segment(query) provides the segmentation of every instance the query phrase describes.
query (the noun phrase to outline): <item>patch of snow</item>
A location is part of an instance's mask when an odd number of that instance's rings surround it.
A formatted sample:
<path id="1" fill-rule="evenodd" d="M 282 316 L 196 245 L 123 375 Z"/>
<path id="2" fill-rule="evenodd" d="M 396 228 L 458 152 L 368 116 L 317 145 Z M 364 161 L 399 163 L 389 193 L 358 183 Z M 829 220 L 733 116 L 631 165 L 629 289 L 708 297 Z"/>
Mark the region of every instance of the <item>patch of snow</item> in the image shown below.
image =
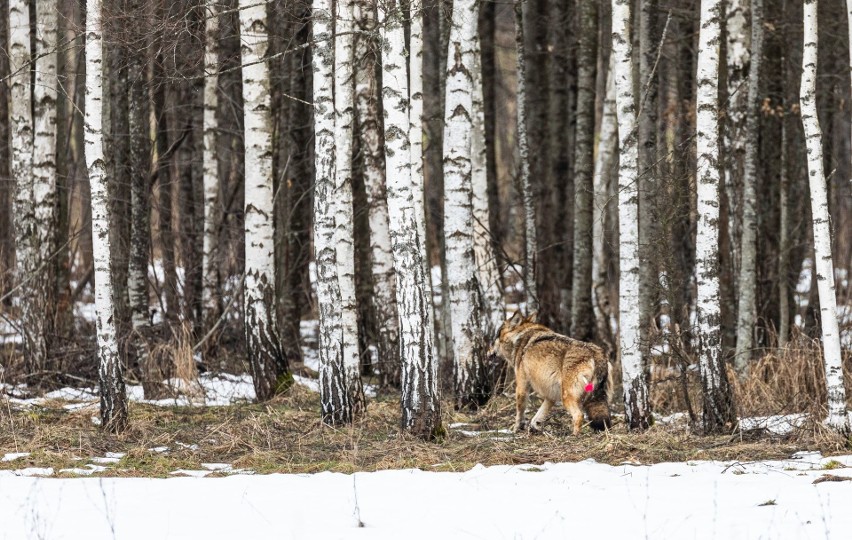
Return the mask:
<path id="1" fill-rule="evenodd" d="M 297 375 L 294 375 L 294 380 L 299 384 L 305 387 L 314 392 L 320 392 L 319 384 L 318 380 L 305 377 Z"/>
<path id="2" fill-rule="evenodd" d="M 742 418 L 739 422 L 740 430 L 747 431 L 759 429 L 775 435 L 785 435 L 790 433 L 802 426 L 807 418 L 806 414 L 792 414 L 788 415 L 776 415 L 761 417 Z"/>
<path id="3" fill-rule="evenodd" d="M 0 457 L 0 462 L 10 462 L 24 457 L 28 457 L 30 454 L 30 452 L 19 452 L 17 453 L 9 453 L 5 454 L 1 459 Z"/>
<path id="4" fill-rule="evenodd" d="M 13 470 L 12 474 L 16 476 L 30 477 L 53 476 L 55 470 L 51 467 L 45 468 L 33 467 L 28 468 Z"/>
<path id="5" fill-rule="evenodd" d="M 162 453 L 167 452 L 169 451 L 169 447 L 165 446 L 157 446 L 159 447 L 154 447 L 149 449 L 148 451 L 154 453 Z"/>
<path id="6" fill-rule="evenodd" d="M 197 470 L 179 469 L 169 473 L 170 475 L 179 476 L 183 476 L 197 478 L 201 478 L 205 477 L 214 471 L 208 470 Z"/>

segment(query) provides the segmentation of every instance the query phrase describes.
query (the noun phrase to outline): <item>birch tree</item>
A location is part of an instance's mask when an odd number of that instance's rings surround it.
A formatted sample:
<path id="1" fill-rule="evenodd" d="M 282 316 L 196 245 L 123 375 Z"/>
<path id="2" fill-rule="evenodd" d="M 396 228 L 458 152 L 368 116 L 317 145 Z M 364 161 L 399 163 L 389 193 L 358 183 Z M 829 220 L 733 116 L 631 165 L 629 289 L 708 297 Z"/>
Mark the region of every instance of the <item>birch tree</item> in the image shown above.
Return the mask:
<path id="1" fill-rule="evenodd" d="M 818 55 L 818 39 L 817 0 L 805 0 L 803 6 L 803 31 L 804 39 L 800 93 L 801 115 L 805 134 L 812 213 L 816 278 L 820 305 L 822 340 L 828 404 L 828 415 L 824 423 L 840 433 L 849 433 L 849 422 L 847 413 L 836 305 L 834 269 L 832 257 L 829 207 L 823 161 L 822 134 L 816 107 L 816 86 Z"/>
<path id="2" fill-rule="evenodd" d="M 378 328 L 378 340 L 377 345 L 379 366 L 385 380 L 398 384 L 399 372 L 399 330 L 396 303 L 395 281 L 388 214 L 381 120 L 380 116 L 379 85 L 376 68 L 380 60 L 376 52 L 379 43 L 369 34 L 376 31 L 375 4 L 369 0 L 360 0 L 356 6 L 360 32 L 356 37 L 356 102 L 358 122 L 357 130 L 362 156 L 363 175 L 367 201 L 370 232 L 370 257 L 373 286 L 372 302 Z"/>
<path id="3" fill-rule="evenodd" d="M 335 244 L 336 227 L 335 222 L 335 113 L 333 92 L 334 86 L 334 42 L 332 38 L 332 0 L 314 0 L 312 21 L 315 44 L 313 54 L 313 90 L 315 133 L 315 164 L 316 174 L 314 200 L 314 245 L 317 270 L 317 299 L 319 310 L 319 354 L 320 358 L 319 375 L 322 419 L 326 424 L 335 425 L 349 423 L 352 419 L 352 404 L 346 381 L 347 372 L 344 366 L 341 313 L 339 309 L 341 298 L 338 280 Z"/>
<path id="4" fill-rule="evenodd" d="M 477 5 L 475 0 L 454 0 L 450 32 L 446 81 L 444 144 L 444 237 L 452 328 L 456 401 L 458 408 L 474 408 L 485 403 L 490 393 L 483 360 L 486 345 L 481 321 L 482 313 L 474 256 L 473 209 L 471 144 L 474 136 L 473 118 L 474 68 L 474 42 L 476 38 Z"/>
<path id="5" fill-rule="evenodd" d="M 426 279 L 431 283 L 431 267 L 426 242 L 425 181 L 423 166 L 423 62 L 422 56 L 423 42 L 423 23 L 422 0 L 408 2 L 409 20 L 409 49 L 408 53 L 409 63 L 409 133 L 412 181 L 414 186 L 415 207 L 419 215 L 417 220 L 418 234 L 423 240 L 421 247 Z"/>
<path id="6" fill-rule="evenodd" d="M 433 355 L 434 329 L 432 325 L 431 288 L 424 273 L 423 244 L 425 240 L 419 233 L 417 222 L 423 214 L 417 209 L 415 193 L 423 185 L 416 185 L 411 170 L 409 102 L 408 76 L 406 72 L 402 7 L 398 0 L 388 0 L 379 4 L 379 22 L 382 40 L 382 75 L 384 114 L 384 130 L 389 221 L 395 224 L 391 231 L 391 240 L 397 284 L 396 293 L 400 324 L 402 428 L 422 438 L 431 439 L 442 433 L 437 374 L 437 360 Z"/>
<path id="7" fill-rule="evenodd" d="M 527 77 L 523 11 L 525 0 L 514 0 L 515 26 L 515 34 L 517 57 L 517 90 L 516 94 L 517 110 L 517 133 L 520 161 L 521 195 L 523 200 L 525 253 L 524 282 L 526 297 L 526 307 L 528 312 L 538 311 L 538 298 L 536 290 L 536 259 L 537 255 L 535 201 L 533 187 L 530 176 L 530 164 L 527 119 L 527 100 L 526 83 Z"/>
<path id="8" fill-rule="evenodd" d="M 718 432 L 735 421 L 735 409 L 721 353 L 718 245 L 719 241 L 719 157 L 718 76 L 719 63 L 721 0 L 701 0 L 699 43 L 697 66 L 696 124 L 697 136 L 697 235 L 696 239 L 697 323 L 696 335 L 698 340 L 699 362 L 703 394 L 703 426 L 705 433 Z"/>
<path id="9" fill-rule="evenodd" d="M 724 164 L 724 187 L 728 205 L 728 230 L 731 248 L 731 259 L 734 263 L 732 270 L 734 281 L 732 286 L 736 291 L 739 287 L 736 281 L 741 273 L 738 267 L 741 259 L 741 232 L 739 217 L 742 202 L 740 194 L 744 171 L 744 156 L 746 152 L 747 138 L 752 135 L 747 126 L 749 95 L 748 83 L 752 50 L 750 42 L 748 15 L 749 16 L 748 0 L 726 0 L 726 43 L 727 93 L 726 122 L 724 132 L 724 146 L 726 153 Z"/>
<path id="10" fill-rule="evenodd" d="M 633 88 L 632 63 L 632 45 L 630 29 L 630 0 L 612 0 L 612 74 L 615 80 L 619 144 L 618 206 L 619 226 L 619 334 L 626 418 L 630 429 L 646 429 L 651 421 L 647 384 L 640 345 L 638 305 L 639 301 L 638 204 L 638 157 L 637 122 Z"/>
<path id="11" fill-rule="evenodd" d="M 593 196 L 595 116 L 595 89 L 597 60 L 598 18 L 597 2 L 579 2 L 579 38 L 577 48 L 577 63 L 578 69 L 576 130 L 574 176 L 574 197 L 575 213 L 573 269 L 571 313 L 571 337 L 589 342 L 594 336 L 595 318 L 592 303 L 593 230 Z"/>
<path id="12" fill-rule="evenodd" d="M 289 367 L 279 342 L 276 321 L 274 286 L 273 204 L 271 102 L 268 67 L 265 59 L 269 43 L 267 31 L 266 5 L 249 0 L 239 0 L 245 139 L 245 252 L 244 319 L 248 358 L 258 401 L 269 399 L 289 383 Z"/>
<path id="13" fill-rule="evenodd" d="M 592 291 L 598 336 L 610 336 L 610 314 L 604 311 L 604 306 L 608 304 L 607 291 L 606 232 L 606 223 L 607 209 L 612 197 L 612 181 L 610 172 L 616 163 L 618 146 L 618 124 L 616 106 L 616 94 L 612 64 L 615 57 L 611 55 L 607 73 L 605 96 L 603 103 L 600 129 L 599 144 L 594 166 L 594 199 L 592 225 L 593 254 L 592 261 Z"/>
<path id="14" fill-rule="evenodd" d="M 218 312 L 218 267 L 216 253 L 218 234 L 219 214 L 218 210 L 219 192 L 218 161 L 216 155 L 216 147 L 218 126 L 216 115 L 218 104 L 218 94 L 219 46 L 219 7 L 216 0 L 206 0 L 205 37 L 205 63 L 203 129 L 203 151 L 202 160 L 204 205 L 204 227 L 202 265 L 203 272 L 202 289 L 202 303 L 205 319 L 209 324 Z"/>
<path id="15" fill-rule="evenodd" d="M 85 46 L 86 69 L 85 82 L 85 156 L 91 192 L 92 219 L 91 219 L 95 274 L 95 300 L 101 425 L 105 430 L 115 433 L 123 431 L 127 423 L 127 402 L 117 341 L 110 266 L 110 230 L 109 207 L 105 160 L 103 148 L 103 114 L 104 102 L 103 79 L 103 46 L 101 0 L 86 0 Z"/>
<path id="16" fill-rule="evenodd" d="M 335 153 L 334 196 L 335 228 L 334 243 L 340 301 L 335 307 L 340 310 L 343 363 L 345 372 L 344 377 L 353 413 L 363 410 L 366 405 L 360 375 L 360 355 L 358 335 L 358 315 L 355 285 L 355 261 L 352 180 L 352 167 L 354 152 L 354 108 L 355 104 L 354 65 L 354 0 L 337 0 L 337 10 L 334 41 L 334 104 L 335 118 L 334 131 Z"/>
<path id="17" fill-rule="evenodd" d="M 746 110 L 746 123 L 744 136 L 745 155 L 742 204 L 743 210 L 740 258 L 739 291 L 737 314 L 737 337 L 735 355 L 735 367 L 740 376 L 745 375 L 753 346 L 754 327 L 756 318 L 756 261 L 758 224 L 757 215 L 757 195 L 756 191 L 759 144 L 760 110 L 760 75 L 762 60 L 763 38 L 763 0 L 751 0 L 751 45 Z"/>
<path id="18" fill-rule="evenodd" d="M 481 50 L 479 34 L 475 31 L 473 46 L 473 63 L 471 75 L 473 89 L 471 119 L 472 125 L 470 159 L 471 165 L 474 256 L 481 296 L 483 314 L 481 318 L 484 336 L 486 340 L 493 338 L 505 319 L 505 311 L 503 303 L 501 278 L 490 229 L 490 214 L 488 196 L 488 177 L 487 152 L 485 132 L 485 115 Z"/>

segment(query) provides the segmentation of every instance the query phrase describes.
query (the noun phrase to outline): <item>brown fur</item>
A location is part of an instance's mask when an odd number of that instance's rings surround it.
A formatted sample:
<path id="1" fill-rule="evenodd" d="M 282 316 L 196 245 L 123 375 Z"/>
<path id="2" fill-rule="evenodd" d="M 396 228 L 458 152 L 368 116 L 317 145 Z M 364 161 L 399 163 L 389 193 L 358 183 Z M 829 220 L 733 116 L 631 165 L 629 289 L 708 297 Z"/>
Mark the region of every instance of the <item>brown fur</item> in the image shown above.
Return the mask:
<path id="1" fill-rule="evenodd" d="M 527 318 L 516 312 L 512 318 L 504 322 L 489 353 L 496 355 L 514 366 L 516 377 L 516 414 L 515 431 L 525 428 L 525 411 L 528 386 L 532 387 L 544 401 L 530 423 L 530 430 L 539 430 L 554 403 L 561 401 L 573 418 L 573 434 L 579 434 L 583 421 L 584 409 L 589 418 L 592 429 L 601 430 L 608 428 L 611 423 L 609 404 L 612 388 L 611 368 L 601 348 L 593 344 L 579 341 L 557 333 L 538 323 L 536 313 Z M 585 385 L 590 382 L 594 383 L 594 391 L 585 393 Z"/>

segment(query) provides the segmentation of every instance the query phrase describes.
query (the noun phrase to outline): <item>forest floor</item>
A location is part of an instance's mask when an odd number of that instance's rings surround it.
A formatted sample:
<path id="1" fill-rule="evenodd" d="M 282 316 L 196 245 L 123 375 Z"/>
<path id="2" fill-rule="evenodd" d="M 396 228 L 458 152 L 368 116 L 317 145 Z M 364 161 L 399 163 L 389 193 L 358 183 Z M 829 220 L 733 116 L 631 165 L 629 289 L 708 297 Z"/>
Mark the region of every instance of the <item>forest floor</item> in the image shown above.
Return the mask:
<path id="1" fill-rule="evenodd" d="M 259 474 L 274 473 L 351 472 L 411 468 L 433 471 L 465 471 L 478 464 L 486 465 L 580 461 L 590 458 L 605 464 L 649 464 L 672 461 L 709 460 L 745 462 L 788 458 L 797 451 L 817 451 L 826 457 L 850 452 L 848 440 L 833 435 L 803 415 L 741 421 L 742 426 L 762 426 L 767 429 L 736 429 L 726 435 L 706 436 L 694 433 L 683 413 L 660 418 L 646 433 L 628 433 L 621 418 L 616 416 L 614 427 L 607 433 L 594 433 L 586 426 L 580 436 L 572 437 L 568 415 L 557 407 L 541 434 L 511 433 L 515 405 L 509 396 L 500 396 L 476 413 L 453 411 L 451 403 L 443 403 L 446 437 L 434 443 L 423 442 L 400 433 L 398 397 L 379 395 L 370 401 L 367 411 L 350 427 L 332 428 L 319 423 L 319 394 L 299 383 L 285 394 L 265 404 L 238 402 L 230 405 L 180 406 L 131 401 L 129 429 L 120 436 L 105 434 L 97 424 L 97 400 L 85 391 L 75 395 L 55 393 L 36 399 L 0 398 L 0 455 L 19 456 L 0 461 L 0 470 L 30 470 L 50 476 L 95 476 L 166 477 L 177 475 L 224 476 L 241 470 Z M 208 377 L 204 386 L 214 387 L 228 381 Z M 234 387 L 246 383 L 231 377 Z"/>

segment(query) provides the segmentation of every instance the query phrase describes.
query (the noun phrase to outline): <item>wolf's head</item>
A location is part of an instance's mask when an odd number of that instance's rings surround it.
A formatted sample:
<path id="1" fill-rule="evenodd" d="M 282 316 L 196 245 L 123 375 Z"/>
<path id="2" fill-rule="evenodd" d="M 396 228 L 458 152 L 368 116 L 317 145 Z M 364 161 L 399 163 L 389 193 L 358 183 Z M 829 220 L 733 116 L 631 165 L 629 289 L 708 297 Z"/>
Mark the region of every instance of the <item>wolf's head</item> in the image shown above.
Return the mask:
<path id="1" fill-rule="evenodd" d="M 520 311 L 516 311 L 509 319 L 503 322 L 495 339 L 488 351 L 488 357 L 498 357 L 502 360 L 510 363 L 514 356 L 518 336 L 527 328 L 538 323 L 538 315 L 536 311 L 525 318 Z"/>

